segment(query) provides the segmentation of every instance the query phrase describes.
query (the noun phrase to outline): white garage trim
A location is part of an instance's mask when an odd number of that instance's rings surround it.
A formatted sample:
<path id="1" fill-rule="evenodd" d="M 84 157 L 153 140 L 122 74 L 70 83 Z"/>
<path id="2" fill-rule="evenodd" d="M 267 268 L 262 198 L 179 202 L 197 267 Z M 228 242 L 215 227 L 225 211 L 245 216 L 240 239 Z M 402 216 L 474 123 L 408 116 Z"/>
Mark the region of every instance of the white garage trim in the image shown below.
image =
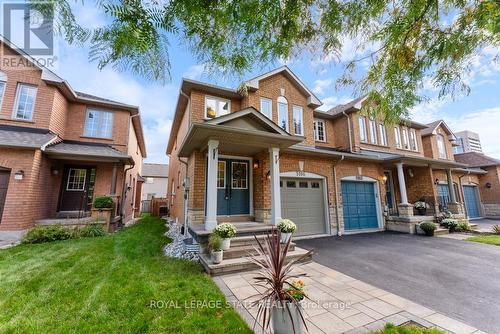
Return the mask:
<path id="1" fill-rule="evenodd" d="M 324 211 L 326 230 L 327 235 L 331 235 L 331 230 L 328 197 L 328 193 L 327 186 L 326 177 L 318 174 L 307 172 L 297 171 L 295 172 L 284 172 L 280 173 L 280 178 L 293 178 L 314 179 L 321 180 L 323 184 Z M 313 235 L 315 236 L 294 237 L 294 239 L 303 239 L 316 237 L 319 235 Z"/>
<path id="2" fill-rule="evenodd" d="M 361 182 L 374 183 L 374 192 L 376 204 L 377 215 L 378 225 L 378 229 L 364 229 L 357 231 L 345 231 L 345 227 L 343 233 L 348 234 L 363 233 L 372 230 L 379 230 L 384 228 L 384 219 L 381 204 L 379 181 L 373 178 L 365 176 L 348 176 L 340 179 L 340 181 L 350 181 Z"/>

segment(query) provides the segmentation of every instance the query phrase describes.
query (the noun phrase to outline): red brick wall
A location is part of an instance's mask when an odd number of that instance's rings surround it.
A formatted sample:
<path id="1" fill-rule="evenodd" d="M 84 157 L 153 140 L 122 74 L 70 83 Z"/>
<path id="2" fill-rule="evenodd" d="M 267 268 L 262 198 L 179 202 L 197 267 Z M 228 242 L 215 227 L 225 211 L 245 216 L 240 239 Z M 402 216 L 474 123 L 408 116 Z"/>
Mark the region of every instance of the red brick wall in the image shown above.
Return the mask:
<path id="1" fill-rule="evenodd" d="M 491 166 L 493 167 L 484 168 L 487 172 L 487 174 L 479 176 L 479 187 L 481 198 L 483 203 L 492 204 L 500 204 L 500 171 L 498 166 Z M 491 184 L 491 188 L 487 188 L 486 186 L 487 182 Z"/>
<path id="2" fill-rule="evenodd" d="M 435 159 L 439 159 L 439 153 L 437 143 L 437 135 L 432 134 L 424 137 L 423 140 L 424 152 L 425 156 L 431 158 Z M 453 147 L 451 142 L 448 138 L 448 134 L 444 130 L 444 128 L 440 125 L 437 129 L 437 133 L 443 135 L 446 148 L 447 160 L 451 160 L 454 161 Z"/>

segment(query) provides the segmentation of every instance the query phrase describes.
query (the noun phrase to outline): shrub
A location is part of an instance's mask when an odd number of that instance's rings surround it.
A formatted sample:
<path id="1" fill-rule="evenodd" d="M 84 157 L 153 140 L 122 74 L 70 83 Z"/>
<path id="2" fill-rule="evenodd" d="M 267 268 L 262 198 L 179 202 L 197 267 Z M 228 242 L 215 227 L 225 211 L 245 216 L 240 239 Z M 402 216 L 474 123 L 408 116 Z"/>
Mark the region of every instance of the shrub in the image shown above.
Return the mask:
<path id="1" fill-rule="evenodd" d="M 430 236 L 434 235 L 434 232 L 436 229 L 437 228 L 435 224 L 431 222 L 422 222 L 424 223 L 420 223 L 419 226 L 425 233 L 425 234 Z"/>
<path id="2" fill-rule="evenodd" d="M 37 226 L 28 231 L 28 232 L 23 238 L 22 242 L 30 244 L 48 242 L 60 240 L 65 240 L 70 239 L 74 237 L 74 232 L 69 229 L 63 227 L 59 225 L 51 225 L 47 226 Z"/>
<path id="3" fill-rule="evenodd" d="M 500 225 L 496 224 L 498 225 L 494 225 L 492 228 L 493 233 L 498 234 L 500 234 Z"/>
<path id="4" fill-rule="evenodd" d="M 106 235 L 106 233 L 102 225 L 103 224 L 93 223 L 84 227 L 79 230 L 79 236 L 82 237 L 97 237 Z"/>
<path id="5" fill-rule="evenodd" d="M 448 228 L 450 232 L 454 232 L 457 228 L 458 227 L 458 223 L 456 219 L 446 218 L 441 221 L 441 225 L 446 228 Z"/>
<path id="6" fill-rule="evenodd" d="M 108 196 L 99 196 L 95 198 L 93 206 L 96 209 L 109 209 L 113 208 L 113 201 L 112 197 Z"/>
<path id="7" fill-rule="evenodd" d="M 423 201 L 418 201 L 414 203 L 414 208 L 418 210 L 419 209 L 426 209 L 428 208 L 428 204 Z"/>
<path id="8" fill-rule="evenodd" d="M 471 231 L 472 229 L 468 221 L 464 219 L 459 221 L 458 224 L 457 230 L 460 231 L 464 232 Z"/>
<path id="9" fill-rule="evenodd" d="M 236 234 L 236 229 L 234 225 L 230 223 L 223 223 L 218 225 L 217 225 L 214 231 L 220 238 L 233 238 Z"/>
<path id="10" fill-rule="evenodd" d="M 209 236 L 209 240 L 208 247 L 209 251 L 218 251 L 222 250 L 222 239 L 218 234 L 214 233 L 213 233 Z"/>
<path id="11" fill-rule="evenodd" d="M 295 232 L 296 228 L 296 224 L 292 221 L 288 219 L 283 219 L 278 223 L 277 227 L 280 232 L 285 233 L 291 233 Z"/>

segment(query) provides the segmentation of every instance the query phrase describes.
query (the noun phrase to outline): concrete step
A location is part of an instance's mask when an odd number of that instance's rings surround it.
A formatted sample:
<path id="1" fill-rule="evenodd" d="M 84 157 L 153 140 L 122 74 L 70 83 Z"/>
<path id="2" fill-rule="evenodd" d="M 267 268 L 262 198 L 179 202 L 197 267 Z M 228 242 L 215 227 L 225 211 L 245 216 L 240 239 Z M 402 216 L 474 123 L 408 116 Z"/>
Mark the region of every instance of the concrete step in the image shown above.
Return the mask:
<path id="1" fill-rule="evenodd" d="M 470 228 L 473 230 L 475 230 L 479 228 L 478 224 L 474 223 L 469 223 Z"/>
<path id="2" fill-rule="evenodd" d="M 237 232 L 235 237 L 252 237 L 255 235 L 266 235 L 272 233 L 272 231 L 277 229 L 274 225 L 267 224 L 254 222 L 234 222 L 232 223 L 236 228 Z M 189 228 L 189 232 L 198 243 L 203 244 L 208 242 L 208 238 L 211 232 L 205 230 L 203 225 L 190 225 Z"/>
<path id="3" fill-rule="evenodd" d="M 200 254 L 200 262 L 204 268 L 207 273 L 213 276 L 240 272 L 253 270 L 258 269 L 258 266 L 253 263 L 249 259 L 245 257 L 241 258 L 226 259 L 224 253 L 223 260 L 220 264 L 213 264 L 210 258 L 210 254 Z M 290 260 L 298 259 L 304 257 L 300 262 L 305 263 L 312 261 L 312 253 L 306 256 L 307 250 L 297 247 L 294 250 L 289 252 L 286 259 L 287 264 Z"/>
<path id="4" fill-rule="evenodd" d="M 442 235 L 449 234 L 449 230 L 445 228 L 439 227 L 438 225 L 438 228 L 434 231 L 434 235 Z"/>
<path id="5" fill-rule="evenodd" d="M 255 247 L 257 247 L 257 245 L 255 244 L 247 245 L 233 246 L 232 243 L 230 249 L 226 250 L 223 255 L 224 259 L 230 259 L 247 257 L 247 256 L 256 254 Z M 289 248 L 289 252 L 294 251 L 296 245 L 293 243 L 291 243 Z"/>

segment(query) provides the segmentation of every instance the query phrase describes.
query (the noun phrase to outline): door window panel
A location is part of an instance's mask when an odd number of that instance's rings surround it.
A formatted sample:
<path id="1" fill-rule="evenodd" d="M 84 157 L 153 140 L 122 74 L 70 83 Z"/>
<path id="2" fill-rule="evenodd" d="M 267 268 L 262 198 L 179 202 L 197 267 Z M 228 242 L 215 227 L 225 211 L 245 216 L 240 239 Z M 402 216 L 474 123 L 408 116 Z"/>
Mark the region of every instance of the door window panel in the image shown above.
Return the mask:
<path id="1" fill-rule="evenodd" d="M 69 171 L 68 177 L 67 188 L 68 191 L 82 191 L 85 189 L 86 169 L 77 169 L 71 168 Z"/>
<path id="2" fill-rule="evenodd" d="M 232 165 L 232 188 L 235 189 L 247 189 L 247 184 L 248 164 L 243 162 L 233 162 Z"/>
<path id="3" fill-rule="evenodd" d="M 225 188 L 225 173 L 226 165 L 225 161 L 220 161 L 218 162 L 217 179 L 217 187 L 220 188 Z"/>

